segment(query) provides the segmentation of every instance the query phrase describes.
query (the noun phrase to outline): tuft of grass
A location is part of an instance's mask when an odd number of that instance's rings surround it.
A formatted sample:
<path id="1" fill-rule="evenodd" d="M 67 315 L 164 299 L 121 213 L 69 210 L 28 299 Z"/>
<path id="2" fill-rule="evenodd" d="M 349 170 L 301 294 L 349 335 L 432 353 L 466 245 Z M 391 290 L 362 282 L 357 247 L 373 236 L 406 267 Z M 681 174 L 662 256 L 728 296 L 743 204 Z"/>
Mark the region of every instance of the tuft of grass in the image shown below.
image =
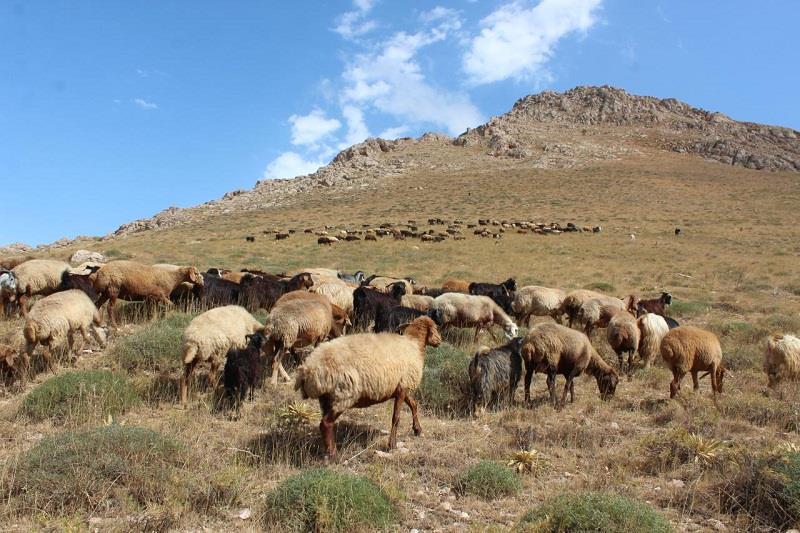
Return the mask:
<path id="1" fill-rule="evenodd" d="M 468 412 L 469 383 L 467 371 L 471 357 L 469 353 L 449 344 L 443 343 L 438 347 L 434 348 L 428 347 L 426 354 L 425 366 L 420 386 L 415 393 L 415 397 L 425 409 L 432 411 L 437 415 L 450 416 L 462 416 Z"/>
<path id="2" fill-rule="evenodd" d="M 338 473 L 328 469 L 314 469 L 297 474 L 286 479 L 267 495 L 267 507 L 262 519 L 265 525 L 291 531 L 305 531 L 328 532 L 351 530 L 378 530 L 385 529 L 397 518 L 397 512 L 384 491 L 367 479 L 359 476 Z"/>
<path id="3" fill-rule="evenodd" d="M 584 286 L 584 289 L 593 290 L 599 291 L 607 293 L 612 293 L 616 291 L 616 287 L 613 284 L 605 282 L 594 282 Z"/>
<path id="4" fill-rule="evenodd" d="M 517 451 L 509 461 L 507 465 L 515 470 L 518 474 L 527 473 L 537 475 L 543 471 L 548 466 L 549 462 L 542 453 L 534 449 Z"/>
<path id="5" fill-rule="evenodd" d="M 121 367 L 128 371 L 174 371 L 181 368 L 181 348 L 183 331 L 195 315 L 185 313 L 174 313 L 145 325 L 140 329 L 116 342 L 111 349 L 111 355 L 117 360 Z"/>
<path id="6" fill-rule="evenodd" d="M 687 317 L 693 317 L 707 313 L 711 307 L 709 303 L 704 301 L 674 300 L 669 309 L 670 316 Z"/>
<path id="7" fill-rule="evenodd" d="M 491 461 L 482 461 L 470 467 L 460 475 L 455 485 L 456 490 L 461 493 L 474 495 L 486 500 L 490 500 L 519 493 L 522 487 L 519 477 L 513 469 L 506 465 Z"/>
<path id="8" fill-rule="evenodd" d="M 589 531 L 601 531 L 605 533 L 667 533 L 673 531 L 669 522 L 646 503 L 620 495 L 595 492 L 581 492 L 576 494 L 560 495 L 547 500 L 535 509 L 528 512 L 521 519 L 517 529 L 524 531 L 548 532 Z"/>
<path id="9" fill-rule="evenodd" d="M 639 447 L 640 465 L 643 471 L 650 474 L 655 474 L 670 471 L 681 465 L 689 463 L 695 463 L 705 468 L 723 464 L 723 460 L 729 458 L 728 445 L 724 442 L 694 433 L 690 433 L 681 427 L 674 427 L 665 431 L 653 433 L 643 438 Z"/>
<path id="10" fill-rule="evenodd" d="M 52 377 L 36 387 L 26 396 L 20 407 L 18 414 L 36 422 L 48 419 L 55 424 L 80 424 L 91 420 L 98 421 L 107 417 L 122 414 L 141 401 L 134 388 L 124 376 L 105 370 L 87 370 L 70 372 Z"/>

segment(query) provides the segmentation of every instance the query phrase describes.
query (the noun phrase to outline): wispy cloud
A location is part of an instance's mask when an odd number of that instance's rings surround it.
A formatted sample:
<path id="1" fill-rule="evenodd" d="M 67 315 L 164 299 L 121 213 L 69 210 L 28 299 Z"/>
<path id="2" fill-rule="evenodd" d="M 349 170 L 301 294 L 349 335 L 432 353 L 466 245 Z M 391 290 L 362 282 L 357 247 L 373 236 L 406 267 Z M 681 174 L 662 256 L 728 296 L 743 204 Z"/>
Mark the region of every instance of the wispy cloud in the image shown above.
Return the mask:
<path id="1" fill-rule="evenodd" d="M 378 26 L 376 21 L 366 19 L 369 13 L 375 5 L 375 0 L 354 0 L 354 4 L 355 10 L 346 12 L 337 18 L 336 26 L 332 29 L 346 39 L 351 40 L 355 39 L 372 31 Z"/>
<path id="2" fill-rule="evenodd" d="M 341 127 L 341 122 L 334 118 L 327 118 L 324 111 L 319 109 L 315 109 L 306 115 L 291 115 L 288 120 L 292 127 L 291 143 L 295 145 L 304 145 L 312 147 L 316 147 L 318 142 L 329 136 Z"/>
<path id="3" fill-rule="evenodd" d="M 291 178 L 312 173 L 325 164 L 321 161 L 306 160 L 299 154 L 293 151 L 289 151 L 283 153 L 268 164 L 263 174 L 263 178 L 268 179 L 287 178 Z"/>
<path id="4" fill-rule="evenodd" d="M 462 57 L 462 67 L 473 84 L 486 84 L 508 79 L 524 80 L 546 75 L 546 64 L 552 58 L 556 44 L 567 34 L 589 30 L 597 21 L 596 13 L 603 0 L 543 0 L 534 7 L 528 7 L 527 2 L 515 1 L 501 6 L 481 21 L 481 32 L 473 38 L 467 51 Z"/>
<path id="5" fill-rule="evenodd" d="M 141 109 L 146 110 L 154 110 L 159 108 L 155 102 L 148 101 L 144 99 L 140 98 L 133 98 L 133 103 Z"/>

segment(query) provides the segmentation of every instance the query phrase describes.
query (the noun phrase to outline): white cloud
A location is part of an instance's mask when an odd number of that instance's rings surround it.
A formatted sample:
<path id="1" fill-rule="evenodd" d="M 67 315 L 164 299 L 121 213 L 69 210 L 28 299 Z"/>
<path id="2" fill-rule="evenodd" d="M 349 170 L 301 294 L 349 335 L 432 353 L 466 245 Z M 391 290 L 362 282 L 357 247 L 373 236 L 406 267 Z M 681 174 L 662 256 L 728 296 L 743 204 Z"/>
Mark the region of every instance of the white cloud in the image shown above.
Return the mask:
<path id="1" fill-rule="evenodd" d="M 376 2 L 375 0 L 352 0 L 357 9 L 364 12 L 370 11 L 374 6 Z"/>
<path id="2" fill-rule="evenodd" d="M 305 160 L 300 154 L 290 151 L 283 153 L 267 165 L 263 175 L 264 179 L 291 178 L 312 173 L 325 164 L 320 161 L 313 161 Z"/>
<path id="3" fill-rule="evenodd" d="M 292 115 L 288 119 L 292 126 L 292 130 L 291 143 L 295 145 L 307 145 L 313 147 L 321 140 L 325 138 L 341 127 L 341 123 L 337 119 L 331 118 L 327 118 L 322 110 L 318 109 L 314 109 L 307 115 L 302 116 L 298 115 Z"/>
<path id="4" fill-rule="evenodd" d="M 375 0 L 354 0 L 355 11 L 344 12 L 336 21 L 336 26 L 332 29 L 346 39 L 352 40 L 373 30 L 377 27 L 377 23 L 372 20 L 367 20 L 366 17 L 375 4 Z"/>
<path id="5" fill-rule="evenodd" d="M 133 103 L 140 108 L 144 110 L 151 110 L 158 109 L 158 105 L 156 103 L 152 102 L 139 98 L 133 99 Z"/>
<path id="6" fill-rule="evenodd" d="M 462 67 L 474 84 L 485 84 L 512 78 L 520 80 L 532 78 L 543 73 L 545 65 L 552 56 L 554 48 L 558 41 L 572 32 L 586 31 L 597 22 L 595 12 L 603 0 L 543 0 L 532 8 L 527 8 L 525 2 L 517 1 L 501 6 L 481 21 L 482 30 L 479 35 L 473 38 L 469 49 L 462 58 Z"/>
<path id="7" fill-rule="evenodd" d="M 339 148 L 345 148 L 351 145 L 364 141 L 370 134 L 365 122 L 362 110 L 353 106 L 346 105 L 342 109 L 342 114 L 347 123 L 348 129 L 343 145 Z"/>
<path id="8" fill-rule="evenodd" d="M 380 133 L 377 137 L 384 139 L 396 139 L 404 135 L 409 131 L 408 127 L 403 125 L 403 126 L 392 127 L 385 130 Z"/>

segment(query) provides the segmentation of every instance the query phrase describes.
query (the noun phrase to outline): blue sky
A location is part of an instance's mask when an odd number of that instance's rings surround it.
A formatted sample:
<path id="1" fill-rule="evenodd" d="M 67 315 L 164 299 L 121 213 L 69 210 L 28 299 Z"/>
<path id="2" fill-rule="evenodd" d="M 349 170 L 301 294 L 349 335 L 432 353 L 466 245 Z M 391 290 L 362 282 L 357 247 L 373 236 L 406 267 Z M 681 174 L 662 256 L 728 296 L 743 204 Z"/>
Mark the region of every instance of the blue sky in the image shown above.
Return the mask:
<path id="1" fill-rule="evenodd" d="M 433 1 L 405 2 L 374 0 L 327 2 L 57 0 L 23 0 L 0 2 L 0 179 L 4 193 L 0 244 L 18 241 L 38 244 L 81 234 L 102 235 L 133 219 L 150 216 L 168 206 L 193 206 L 235 189 L 252 187 L 258 179 L 305 174 L 328 162 L 340 149 L 370 136 L 417 136 L 428 130 L 455 134 L 508 110 L 519 97 L 546 89 L 565 90 L 577 85 L 615 85 L 634 93 L 675 98 L 743 120 L 800 128 L 796 91 L 800 81 L 796 27 L 800 14 L 800 2 L 729 0 L 725 2 L 602 0 Z"/>

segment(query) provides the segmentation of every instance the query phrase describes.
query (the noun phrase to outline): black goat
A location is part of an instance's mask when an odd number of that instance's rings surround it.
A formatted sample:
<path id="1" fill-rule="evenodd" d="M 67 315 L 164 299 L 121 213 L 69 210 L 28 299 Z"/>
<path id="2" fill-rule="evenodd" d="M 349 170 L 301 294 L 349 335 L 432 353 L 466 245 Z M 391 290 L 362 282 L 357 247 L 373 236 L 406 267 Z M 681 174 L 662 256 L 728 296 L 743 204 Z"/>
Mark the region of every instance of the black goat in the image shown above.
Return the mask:
<path id="1" fill-rule="evenodd" d="M 520 352 L 523 341 L 523 337 L 516 337 L 504 345 L 490 350 L 479 350 L 473 357 L 468 370 L 470 381 L 470 398 L 469 402 L 470 412 L 474 413 L 476 407 L 496 407 L 505 403 L 511 403 L 522 374 L 522 360 Z"/>
<path id="2" fill-rule="evenodd" d="M 672 295 L 667 292 L 662 292 L 661 296 L 657 299 L 639 300 L 637 304 L 637 316 L 640 316 L 648 312 L 657 314 L 663 317 L 666 317 L 666 310 L 667 306 L 671 305 L 672 299 Z"/>
<path id="3" fill-rule="evenodd" d="M 470 283 L 468 289 L 470 294 L 477 295 L 488 296 L 496 303 L 507 313 L 512 313 L 512 308 L 511 306 L 517 286 L 516 281 L 512 278 L 509 279 L 500 284 L 486 283 Z"/>
<path id="4" fill-rule="evenodd" d="M 368 331 L 371 322 L 376 321 L 378 316 L 384 314 L 389 309 L 400 305 L 400 301 L 405 292 L 405 284 L 400 282 L 388 285 L 389 290 L 388 294 L 363 286 L 356 289 L 353 293 L 354 310 L 353 313 L 354 317 L 353 326 L 356 331 Z"/>
<path id="5" fill-rule="evenodd" d="M 426 313 L 416 309 L 400 306 L 395 306 L 391 307 L 378 307 L 375 319 L 374 333 L 385 332 L 395 333 L 400 326 L 411 322 L 415 319 L 421 316 L 426 316 Z"/>
<path id="6" fill-rule="evenodd" d="M 264 366 L 261 355 L 262 348 L 266 340 L 262 333 L 255 333 L 247 336 L 248 344 L 244 349 L 230 349 L 227 354 L 223 374 L 223 381 L 225 396 L 233 400 L 237 412 L 246 395 L 252 402 L 254 389 L 262 383 Z"/>
<path id="7" fill-rule="evenodd" d="M 262 308 L 269 312 L 280 297 L 284 294 L 291 291 L 307 289 L 313 286 L 311 274 L 303 272 L 289 279 L 270 279 L 250 273 L 246 274 L 241 280 L 239 296 L 240 304 L 252 312 Z"/>
<path id="8" fill-rule="evenodd" d="M 204 287 L 196 287 L 195 297 L 202 302 L 204 306 L 210 308 L 228 305 L 235 305 L 239 303 L 240 287 L 238 283 L 217 276 L 209 273 L 204 273 L 202 276 L 204 280 Z"/>

